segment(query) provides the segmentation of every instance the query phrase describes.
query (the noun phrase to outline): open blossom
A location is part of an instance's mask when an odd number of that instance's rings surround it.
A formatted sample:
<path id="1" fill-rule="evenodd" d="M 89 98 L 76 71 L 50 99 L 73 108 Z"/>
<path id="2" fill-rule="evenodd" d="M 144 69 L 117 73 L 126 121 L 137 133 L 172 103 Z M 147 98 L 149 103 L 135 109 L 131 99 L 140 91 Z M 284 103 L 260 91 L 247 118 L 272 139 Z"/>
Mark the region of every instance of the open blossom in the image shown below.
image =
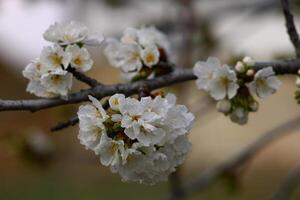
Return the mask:
<path id="1" fill-rule="evenodd" d="M 46 73 L 49 71 L 63 71 L 63 67 L 65 70 L 68 66 L 71 60 L 72 54 L 68 53 L 63 50 L 63 48 L 58 45 L 56 45 L 52 46 L 44 47 L 41 53 L 40 57 L 40 61 L 45 67 Z"/>
<path id="2" fill-rule="evenodd" d="M 78 113 L 80 125 L 80 130 L 79 137 L 81 144 L 94 151 L 100 158 L 102 164 L 109 167 L 113 173 L 119 173 L 123 181 L 136 181 L 147 184 L 154 184 L 158 182 L 167 180 L 168 175 L 173 172 L 178 165 L 182 164 L 186 155 L 190 149 L 191 144 L 188 142 L 187 135 L 192 125 L 194 118 L 193 114 L 189 113 L 186 107 L 181 105 L 176 105 L 176 100 L 175 96 L 170 94 L 165 97 L 158 96 L 154 98 L 148 97 L 144 97 L 139 100 L 129 97 L 125 98 L 124 94 L 115 94 L 109 98 L 109 108 L 105 111 L 99 101 L 92 97 L 89 97 L 93 104 L 81 106 Z"/>
<path id="3" fill-rule="evenodd" d="M 72 74 L 69 73 L 65 71 L 60 71 L 62 72 L 50 72 L 42 75 L 40 81 L 41 81 L 41 85 L 45 87 L 47 90 L 49 92 L 60 95 L 61 96 L 66 96 L 71 89 L 72 85 Z"/>
<path id="4" fill-rule="evenodd" d="M 140 50 L 139 46 L 133 44 L 131 45 L 122 45 L 121 43 L 118 56 L 121 56 L 117 59 L 120 59 L 120 61 L 118 65 L 122 70 L 122 71 L 126 72 L 139 71 L 142 67 L 142 62 L 140 57 L 140 53 L 141 49 Z"/>
<path id="5" fill-rule="evenodd" d="M 42 74 L 41 71 L 43 71 L 44 66 L 38 61 L 40 60 L 36 60 L 27 65 L 23 71 L 23 76 L 28 79 L 29 79 L 29 82 L 27 86 L 26 91 L 30 92 L 30 93 L 34 94 L 39 97 L 54 97 L 55 95 L 54 93 L 47 91 L 46 87 L 41 84 L 41 80 L 40 79 Z"/>
<path id="6" fill-rule="evenodd" d="M 92 66 L 94 62 L 93 61 L 89 53 L 86 48 L 82 47 L 81 48 L 77 45 L 76 44 L 74 45 L 70 45 L 66 48 L 66 52 L 67 54 L 72 55 L 72 57 L 70 61 L 71 67 L 72 67 L 79 70 L 80 71 L 85 72 L 91 69 Z"/>
<path id="7" fill-rule="evenodd" d="M 226 98 L 226 97 L 230 99 L 235 96 L 239 87 L 237 83 L 237 78 L 234 70 L 232 70 L 229 66 L 225 65 L 221 66 L 220 62 L 217 58 L 209 57 L 206 62 L 198 61 L 195 65 L 193 69 L 194 73 L 197 77 L 196 83 L 198 88 L 209 92 L 212 97 L 216 100 L 220 100 Z"/>
<path id="8" fill-rule="evenodd" d="M 105 49 L 105 53 L 111 65 L 122 70 L 125 73 L 132 75 L 132 73 L 137 73 L 146 68 L 151 68 L 155 67 L 161 61 L 167 61 L 170 54 L 169 51 L 169 43 L 166 36 L 153 27 L 145 27 L 140 29 L 129 28 L 124 31 L 121 41 L 113 40 L 107 40 L 107 45 Z M 148 76 L 152 75 L 150 72 Z"/>
<path id="9" fill-rule="evenodd" d="M 90 98 L 93 103 L 93 105 L 86 105 L 80 106 L 78 113 L 79 123 L 79 127 L 80 129 L 78 137 L 80 141 L 80 143 L 86 147 L 88 149 L 95 150 L 98 145 L 99 145 L 100 141 L 101 135 L 106 133 L 105 126 L 104 128 L 103 122 L 107 119 L 107 115 L 100 102 L 96 99 L 90 96 L 89 98 Z"/>
<path id="10" fill-rule="evenodd" d="M 142 28 L 137 30 L 138 43 L 145 47 L 149 45 L 155 45 L 159 48 L 163 49 L 168 56 L 169 56 L 170 52 L 170 44 L 168 40 L 166 35 L 165 35 L 153 26 L 149 26 L 151 27 L 142 27 Z"/>
<path id="11" fill-rule="evenodd" d="M 230 99 L 234 97 L 237 93 L 237 88 L 238 90 L 239 86 L 237 83 L 237 78 L 235 73 L 229 66 L 225 65 L 216 70 L 213 75 L 213 79 L 210 83 L 209 88 L 210 95 L 215 99 L 218 100 L 225 99 L 223 98 L 227 97 Z"/>
<path id="12" fill-rule="evenodd" d="M 138 43 L 137 39 L 138 41 L 137 29 L 133 28 L 128 28 L 123 32 L 123 36 L 121 38 L 121 42 L 127 44 L 136 44 Z"/>
<path id="13" fill-rule="evenodd" d="M 89 45 L 99 45 L 104 40 L 103 36 L 95 34 L 90 34 L 88 28 L 82 24 L 78 22 L 72 21 L 68 22 L 58 23 L 57 22 L 52 25 L 48 28 L 44 34 L 44 39 L 48 41 L 56 43 L 60 45 L 66 45 L 78 43 L 83 43 Z"/>
<path id="14" fill-rule="evenodd" d="M 101 155 L 100 157 L 101 163 L 105 166 L 110 166 L 110 165 L 114 166 L 118 165 L 121 160 L 121 153 L 123 156 L 124 148 L 124 141 L 120 140 L 114 140 L 110 138 L 105 134 L 102 134 L 100 142 L 95 151 L 97 152 L 95 153 Z"/>
<path id="15" fill-rule="evenodd" d="M 247 84 L 248 87 L 250 91 L 254 96 L 255 93 L 258 97 L 263 98 L 269 96 L 277 91 L 281 84 L 281 83 L 275 75 L 274 71 L 273 71 L 272 67 L 269 67 L 262 69 L 257 72 L 256 73 L 253 81 Z"/>
<path id="16" fill-rule="evenodd" d="M 52 47 L 45 47 L 42 52 L 40 58 L 26 66 L 23 72 L 23 76 L 29 80 L 27 87 L 27 91 L 40 97 L 66 96 L 71 89 L 72 85 L 72 74 L 71 74 L 64 70 L 64 66 L 68 66 L 70 58 L 70 56 L 64 52 L 62 48 L 56 45 Z"/>
<path id="17" fill-rule="evenodd" d="M 218 59 L 213 57 L 209 57 L 206 62 L 200 61 L 198 61 L 195 65 L 193 69 L 194 74 L 197 76 L 196 84 L 199 89 L 203 89 L 206 91 L 210 90 L 209 89 L 209 86 L 213 78 L 213 74 L 216 73 L 214 72 L 220 68 L 221 68 L 221 64 L 219 60 Z"/>

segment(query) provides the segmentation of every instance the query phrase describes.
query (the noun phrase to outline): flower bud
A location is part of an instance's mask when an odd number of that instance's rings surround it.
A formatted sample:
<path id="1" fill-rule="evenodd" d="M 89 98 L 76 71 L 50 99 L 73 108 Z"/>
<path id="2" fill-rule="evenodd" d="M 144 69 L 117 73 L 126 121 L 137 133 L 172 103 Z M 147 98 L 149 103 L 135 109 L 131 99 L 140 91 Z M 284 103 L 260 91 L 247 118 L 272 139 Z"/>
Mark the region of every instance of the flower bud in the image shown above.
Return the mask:
<path id="1" fill-rule="evenodd" d="M 235 66 L 235 70 L 240 73 L 244 73 L 246 69 L 245 68 L 244 64 L 241 62 L 239 60 Z"/>
<path id="2" fill-rule="evenodd" d="M 245 58 L 244 56 L 243 62 L 248 66 L 254 66 L 255 64 L 255 60 L 248 56 L 246 56 Z"/>
<path id="3" fill-rule="evenodd" d="M 237 108 L 230 114 L 230 118 L 232 121 L 233 122 L 237 123 L 241 125 L 245 125 L 247 123 L 248 119 L 248 112 L 247 112 L 242 108 Z"/>
<path id="4" fill-rule="evenodd" d="M 300 77 L 298 76 L 296 80 L 296 86 L 300 88 Z"/>
<path id="5" fill-rule="evenodd" d="M 254 74 L 254 70 L 253 69 L 249 69 L 248 71 L 247 69 L 246 75 L 249 76 L 253 76 Z"/>
<path id="6" fill-rule="evenodd" d="M 218 101 L 216 107 L 219 113 L 220 112 L 221 112 L 225 114 L 229 113 L 231 109 L 231 102 L 229 100 L 225 99 Z"/>
<path id="7" fill-rule="evenodd" d="M 258 102 L 254 101 L 249 105 L 251 109 L 251 111 L 256 112 L 257 111 L 259 106 Z"/>

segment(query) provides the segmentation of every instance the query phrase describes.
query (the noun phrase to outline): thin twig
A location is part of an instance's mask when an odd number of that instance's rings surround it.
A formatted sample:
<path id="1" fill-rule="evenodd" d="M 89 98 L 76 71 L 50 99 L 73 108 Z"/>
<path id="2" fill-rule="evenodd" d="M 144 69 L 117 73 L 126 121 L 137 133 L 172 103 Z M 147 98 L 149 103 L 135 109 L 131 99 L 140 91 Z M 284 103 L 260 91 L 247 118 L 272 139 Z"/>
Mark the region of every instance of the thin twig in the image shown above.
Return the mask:
<path id="1" fill-rule="evenodd" d="M 296 52 L 297 57 L 300 57 L 300 42 L 298 33 L 294 22 L 294 18 L 290 10 L 289 0 L 281 0 L 282 7 L 284 16 L 285 17 L 287 32 L 294 47 Z"/>
<path id="2" fill-rule="evenodd" d="M 189 195 L 195 192 L 198 192 L 206 188 L 215 182 L 220 177 L 228 172 L 231 172 L 244 164 L 261 150 L 273 141 L 281 137 L 290 134 L 294 130 L 300 127 L 300 116 L 295 118 L 274 128 L 263 135 L 259 138 L 257 140 L 235 156 L 220 164 L 215 167 L 209 169 L 193 180 L 183 185 L 183 190 L 185 195 Z M 172 195 L 167 199 L 172 200 L 177 199 Z"/>
<path id="3" fill-rule="evenodd" d="M 91 95 L 99 99 L 104 98 L 102 97 L 110 96 L 116 93 L 122 93 L 127 96 L 138 93 L 141 87 L 147 87 L 150 91 L 175 84 L 196 79 L 192 69 L 184 69 L 178 67 L 170 73 L 162 76 L 147 80 L 139 81 L 132 83 L 109 85 L 98 85 L 89 89 L 82 90 L 79 92 L 69 94 L 65 99 L 59 98 L 38 99 L 26 100 L 0 100 L 0 111 L 11 111 L 16 110 L 29 111 L 33 112 L 44 109 L 69 104 L 74 104 L 83 102 L 88 100 L 88 95 Z M 298 69 L 300 69 L 300 58 L 295 60 L 284 61 L 264 62 L 257 62 L 254 68 L 256 71 L 265 67 L 273 66 L 274 71 L 278 74 L 297 74 Z"/>
<path id="4" fill-rule="evenodd" d="M 100 84 L 97 80 L 94 79 L 89 77 L 82 73 L 78 71 L 74 68 L 68 67 L 67 70 L 68 72 L 72 73 L 75 78 L 80 81 L 85 83 L 91 87 L 94 87 Z"/>
<path id="5" fill-rule="evenodd" d="M 274 194 L 270 199 L 273 200 L 285 200 L 290 199 L 291 196 L 294 191 L 300 184 L 300 166 L 299 166 L 289 174 L 284 181 L 279 187 Z"/>
<path id="6" fill-rule="evenodd" d="M 57 125 L 50 129 L 52 131 L 50 132 L 55 132 L 63 129 L 68 127 L 76 125 L 78 122 L 79 124 L 79 120 L 78 116 L 74 116 L 68 119 L 68 120 L 63 122 L 59 122 Z"/>

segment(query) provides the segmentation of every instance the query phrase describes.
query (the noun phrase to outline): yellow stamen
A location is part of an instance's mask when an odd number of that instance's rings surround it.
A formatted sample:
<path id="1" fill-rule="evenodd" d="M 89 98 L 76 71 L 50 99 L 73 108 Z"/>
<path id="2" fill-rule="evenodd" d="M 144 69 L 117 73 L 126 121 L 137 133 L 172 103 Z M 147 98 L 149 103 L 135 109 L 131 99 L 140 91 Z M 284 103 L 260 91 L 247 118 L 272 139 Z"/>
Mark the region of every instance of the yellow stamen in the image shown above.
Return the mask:
<path id="1" fill-rule="evenodd" d="M 79 66 L 80 64 L 81 66 L 83 62 L 80 56 L 77 56 L 74 60 L 73 62 L 75 62 L 73 63 Z"/>
<path id="2" fill-rule="evenodd" d="M 148 53 L 150 54 L 147 54 L 145 61 L 146 59 L 146 63 L 153 63 L 155 61 L 155 57 L 153 53 Z"/>

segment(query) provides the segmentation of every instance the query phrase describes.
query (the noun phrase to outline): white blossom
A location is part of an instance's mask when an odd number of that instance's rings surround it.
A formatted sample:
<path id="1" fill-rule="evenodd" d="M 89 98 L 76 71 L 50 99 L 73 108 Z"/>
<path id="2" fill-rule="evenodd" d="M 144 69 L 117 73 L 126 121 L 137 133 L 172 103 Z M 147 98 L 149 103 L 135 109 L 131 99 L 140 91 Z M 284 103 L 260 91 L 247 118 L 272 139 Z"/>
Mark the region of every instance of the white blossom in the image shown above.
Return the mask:
<path id="1" fill-rule="evenodd" d="M 47 91 L 47 88 L 42 85 L 40 80 L 44 66 L 38 61 L 40 60 L 35 60 L 28 64 L 23 71 L 23 76 L 28 79 L 29 79 L 29 82 L 27 86 L 26 91 L 30 92 L 30 93 L 34 94 L 39 97 L 54 97 L 55 95 L 54 93 Z"/>
<path id="2" fill-rule="evenodd" d="M 143 145 L 148 146 L 153 143 L 157 144 L 165 136 L 161 129 L 158 128 L 153 125 L 154 121 L 160 117 L 153 112 L 146 111 L 146 106 L 139 101 L 135 99 L 131 98 L 127 98 L 125 101 L 121 102 L 120 109 L 121 114 L 123 115 L 122 119 L 121 124 L 125 129 L 125 134 L 131 139 L 138 139 Z"/>
<path id="3" fill-rule="evenodd" d="M 55 23 L 49 27 L 43 35 L 45 40 L 56 43 L 60 45 L 66 45 L 78 43 L 83 43 L 89 45 L 97 45 L 101 44 L 104 39 L 102 35 L 96 34 L 90 34 L 88 28 L 82 24 L 78 22 L 72 21 L 69 22 Z"/>
<path id="4" fill-rule="evenodd" d="M 226 97 L 229 99 L 233 98 L 237 93 L 237 88 L 238 90 L 239 86 L 237 83 L 237 78 L 235 73 L 229 66 L 225 65 L 216 70 L 213 75 L 213 77 L 208 88 L 209 91 L 211 96 L 216 100 L 220 100 L 225 98 Z"/>
<path id="5" fill-rule="evenodd" d="M 61 71 L 59 72 L 50 72 L 42 75 L 40 81 L 41 81 L 41 85 L 47 89 L 47 91 L 52 93 L 57 94 L 61 96 L 66 96 L 71 89 L 72 85 L 72 74 L 69 73 L 65 71 Z"/>
<path id="6" fill-rule="evenodd" d="M 134 28 L 127 28 L 123 33 L 123 35 L 121 39 L 121 42 L 127 44 L 137 44 L 138 40 L 137 42 L 138 38 L 138 30 Z"/>
<path id="7" fill-rule="evenodd" d="M 58 45 L 53 45 L 55 46 L 50 46 L 43 48 L 43 49 L 40 56 L 40 62 L 45 66 L 45 70 L 44 73 L 51 71 L 55 71 L 59 73 L 63 71 L 64 68 L 65 70 L 68 66 L 71 60 L 73 54 L 67 53 L 63 50 L 63 48 Z"/>
<path id="8" fill-rule="evenodd" d="M 146 49 L 143 49 L 141 53 L 141 57 L 143 61 L 146 66 L 151 67 L 156 64 L 158 63 L 159 59 L 159 52 L 158 48 L 154 45 L 149 45 L 144 48 Z"/>
<path id="9" fill-rule="evenodd" d="M 110 138 L 105 134 L 103 134 L 101 135 L 100 144 L 96 147 L 95 151 L 100 157 L 101 163 L 105 166 L 114 166 L 119 164 L 121 158 L 121 154 L 123 154 L 124 150 L 124 142 L 121 140 L 114 140 Z"/>
<path id="10" fill-rule="evenodd" d="M 110 63 L 117 68 L 119 68 L 124 72 L 128 73 L 129 72 L 139 71 L 142 67 L 142 61 L 140 56 L 140 52 L 141 50 L 139 46 L 134 44 L 123 44 L 116 41 L 111 41 L 108 45 L 105 50 L 105 54 L 108 58 Z"/>
<path id="11" fill-rule="evenodd" d="M 170 45 L 168 40 L 166 36 L 161 32 L 154 27 L 152 26 L 150 27 L 144 27 L 138 30 L 137 33 L 138 40 L 139 44 L 140 44 L 145 47 L 149 45 L 155 45 L 160 48 L 164 49 L 165 53 L 168 55 L 170 55 Z"/>
<path id="12" fill-rule="evenodd" d="M 213 57 L 209 57 L 206 62 L 200 61 L 198 61 L 195 65 L 193 69 L 194 74 L 197 76 L 196 84 L 199 89 L 203 89 L 206 91 L 210 90 L 209 89 L 209 86 L 213 78 L 213 74 L 216 73 L 214 72 L 220 68 L 221 68 L 221 64 L 219 60 L 218 59 Z"/>
<path id="13" fill-rule="evenodd" d="M 269 67 L 262 69 L 257 72 L 256 73 L 253 81 L 247 84 L 248 87 L 252 95 L 256 94 L 258 97 L 263 98 L 264 98 L 276 92 L 281 84 L 281 83 L 277 77 L 276 77 L 272 67 Z"/>
<path id="14" fill-rule="evenodd" d="M 96 99 L 91 96 L 89 96 L 89 98 L 92 102 L 94 104 L 90 105 L 86 105 L 80 106 L 78 113 L 80 132 L 79 130 L 78 140 L 79 138 L 81 144 L 85 146 L 88 149 L 94 150 L 95 151 L 97 147 L 100 143 L 100 139 L 102 135 L 102 134 L 106 134 L 106 130 L 104 125 L 103 122 L 107 119 L 107 115 L 100 102 Z"/>
<path id="15" fill-rule="evenodd" d="M 89 53 L 86 48 L 82 47 L 81 48 L 77 45 L 76 44 L 74 45 L 69 45 L 66 49 L 66 53 L 72 55 L 72 57 L 70 61 L 71 67 L 72 67 L 79 70 L 83 72 L 90 70 L 94 62 L 93 61 Z"/>

